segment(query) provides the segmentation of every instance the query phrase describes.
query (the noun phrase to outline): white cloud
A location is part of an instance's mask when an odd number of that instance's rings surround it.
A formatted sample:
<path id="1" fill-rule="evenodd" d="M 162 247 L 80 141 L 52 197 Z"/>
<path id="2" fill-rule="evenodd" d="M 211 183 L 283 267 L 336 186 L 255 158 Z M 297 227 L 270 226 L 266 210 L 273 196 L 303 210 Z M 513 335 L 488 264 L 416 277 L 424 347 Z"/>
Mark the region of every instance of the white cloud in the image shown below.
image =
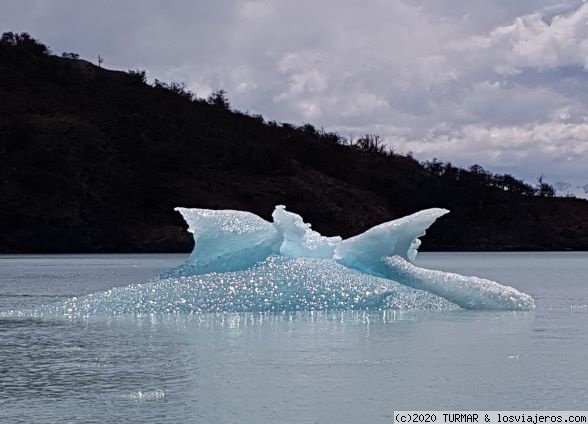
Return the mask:
<path id="1" fill-rule="evenodd" d="M 495 71 L 506 76 L 519 73 L 526 68 L 534 68 L 538 69 L 577 66 L 588 68 L 588 4 L 584 3 L 576 9 L 560 15 L 556 15 L 547 20 L 546 14 L 539 11 L 518 17 L 512 23 L 494 28 L 488 35 L 476 36 L 463 40 L 459 40 L 453 45 L 459 53 L 477 56 L 479 61 L 493 66 Z"/>
<path id="2" fill-rule="evenodd" d="M 544 173 L 556 177 L 561 176 L 567 178 L 583 177 L 580 173 L 585 172 L 585 165 L 588 154 L 588 122 L 581 123 L 549 122 L 511 126 L 482 125 L 478 124 L 466 125 L 455 130 L 443 127 L 432 129 L 426 137 L 417 140 L 406 137 L 396 137 L 394 141 L 405 150 L 409 150 L 422 157 L 439 157 L 451 159 L 453 162 L 465 165 L 475 162 L 482 163 L 495 169 L 512 169 L 522 173 L 528 178 Z M 554 163 L 565 164 L 567 169 L 553 169 Z"/>

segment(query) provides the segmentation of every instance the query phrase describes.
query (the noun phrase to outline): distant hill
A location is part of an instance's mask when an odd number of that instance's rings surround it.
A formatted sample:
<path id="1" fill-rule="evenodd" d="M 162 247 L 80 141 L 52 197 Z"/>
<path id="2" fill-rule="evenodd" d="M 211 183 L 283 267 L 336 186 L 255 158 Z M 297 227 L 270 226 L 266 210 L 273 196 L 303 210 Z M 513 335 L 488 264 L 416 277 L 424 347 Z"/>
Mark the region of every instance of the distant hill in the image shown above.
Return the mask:
<path id="1" fill-rule="evenodd" d="M 493 175 L 476 166 L 466 170 L 435 161 L 421 164 L 412 158 L 387 152 L 378 136 L 365 136 L 352 144 L 335 134 L 318 131 L 311 125 L 297 126 L 272 122 L 231 109 L 226 96 L 220 91 L 206 100 L 196 98 L 180 84 L 146 83 L 144 72 L 124 72 L 102 69 L 72 54 L 56 57 L 42 44 L 24 34 L 5 34 L 0 42 L 0 252 L 139 252 L 188 251 L 193 243 L 180 216 L 172 210 L 175 206 L 249 210 L 268 219 L 275 204 L 284 204 L 326 235 L 351 236 L 382 222 L 429 207 L 444 207 L 453 211 L 432 227 L 423 244 L 424 249 L 451 250 L 535 250 L 588 249 L 588 200 L 552 197 L 553 189 L 547 185 L 538 190 L 507 175 Z"/>
<path id="2" fill-rule="evenodd" d="M 563 181 L 558 181 L 553 184 L 554 190 L 555 188 L 556 195 L 564 197 L 573 197 L 585 199 L 588 199 L 588 184 L 574 184 L 569 182 Z"/>

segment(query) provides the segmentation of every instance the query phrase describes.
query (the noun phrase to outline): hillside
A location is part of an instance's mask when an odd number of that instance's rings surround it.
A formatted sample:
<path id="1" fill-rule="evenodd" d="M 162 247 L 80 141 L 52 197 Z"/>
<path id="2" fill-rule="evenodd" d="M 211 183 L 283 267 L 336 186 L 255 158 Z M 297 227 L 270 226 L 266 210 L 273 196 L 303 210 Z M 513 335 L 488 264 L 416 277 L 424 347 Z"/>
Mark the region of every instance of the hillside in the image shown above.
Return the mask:
<path id="1" fill-rule="evenodd" d="M 335 134 L 323 133 L 308 125 L 300 127 L 272 122 L 232 110 L 222 92 L 208 100 L 196 99 L 179 84 L 146 84 L 143 73 L 106 70 L 78 58 L 51 56 L 45 46 L 31 39 L 3 36 L 0 49 L 0 252 L 149 252 L 190 250 L 193 243 L 179 214 L 173 211 L 175 206 L 248 210 L 269 219 L 273 206 L 279 203 L 300 214 L 321 234 L 351 236 L 374 225 L 427 207 L 444 207 L 453 211 L 430 230 L 422 247 L 431 250 L 539 250 L 588 249 L 588 200 L 539 196 L 530 193 L 520 181 L 500 187 L 482 169 L 462 170 L 449 166 L 423 166 L 410 157 L 388 154 L 372 145 L 347 145 Z"/>

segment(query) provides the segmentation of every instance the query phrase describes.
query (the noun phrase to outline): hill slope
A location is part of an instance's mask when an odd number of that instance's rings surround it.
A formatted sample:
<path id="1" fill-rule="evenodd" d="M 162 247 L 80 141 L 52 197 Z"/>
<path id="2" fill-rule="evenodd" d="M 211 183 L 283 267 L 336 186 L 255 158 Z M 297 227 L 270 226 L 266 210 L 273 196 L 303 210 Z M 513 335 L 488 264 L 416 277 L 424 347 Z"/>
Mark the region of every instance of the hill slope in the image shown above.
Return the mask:
<path id="1" fill-rule="evenodd" d="M 146 85 L 142 74 L 104 70 L 82 60 L 52 56 L 33 40 L 7 41 L 0 45 L 0 229 L 0 252 L 73 252 L 186 251 L 193 245 L 179 214 L 173 211 L 174 206 L 243 209 L 268 218 L 276 203 L 302 215 L 317 230 L 326 235 L 352 236 L 374 225 L 427 207 L 445 207 L 453 212 L 431 228 L 423 247 L 431 249 L 459 250 L 534 249 L 588 249 L 588 200 L 529 196 L 487 185 L 479 174 L 450 168 L 450 172 L 432 173 L 412 158 L 366 151 L 343 145 L 336 135 L 318 133 L 311 125 L 298 128 L 285 124 L 267 123 L 261 118 L 230 110 L 223 97 L 212 101 L 196 100 L 176 85 Z"/>

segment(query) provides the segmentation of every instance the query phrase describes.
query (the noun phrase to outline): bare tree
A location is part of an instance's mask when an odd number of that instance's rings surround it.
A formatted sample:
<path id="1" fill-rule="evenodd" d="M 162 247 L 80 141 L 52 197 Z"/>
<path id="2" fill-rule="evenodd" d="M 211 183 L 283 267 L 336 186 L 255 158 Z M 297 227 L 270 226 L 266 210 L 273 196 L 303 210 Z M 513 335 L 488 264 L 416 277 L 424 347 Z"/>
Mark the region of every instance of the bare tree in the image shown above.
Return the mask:
<path id="1" fill-rule="evenodd" d="M 554 187 L 544 181 L 544 178 L 542 174 L 537 180 L 538 184 L 538 186 L 536 190 L 536 194 L 541 197 L 554 197 L 556 193 Z"/>

